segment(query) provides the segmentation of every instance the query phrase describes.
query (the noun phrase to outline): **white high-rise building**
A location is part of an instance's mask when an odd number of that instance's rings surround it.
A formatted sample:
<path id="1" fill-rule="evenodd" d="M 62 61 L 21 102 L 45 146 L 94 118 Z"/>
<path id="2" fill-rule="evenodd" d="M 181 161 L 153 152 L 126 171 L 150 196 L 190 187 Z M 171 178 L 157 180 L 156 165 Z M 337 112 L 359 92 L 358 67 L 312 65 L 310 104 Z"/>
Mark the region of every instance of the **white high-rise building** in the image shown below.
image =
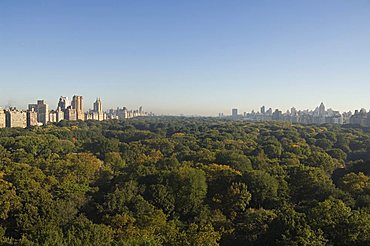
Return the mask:
<path id="1" fill-rule="evenodd" d="M 102 102 L 100 98 L 97 98 L 93 105 L 93 110 L 91 114 L 92 114 L 92 119 L 95 120 L 103 121 L 104 119 L 104 115 L 102 107 Z"/>
<path id="2" fill-rule="evenodd" d="M 325 116 L 326 111 L 325 107 L 323 103 L 321 103 L 319 107 L 319 115 L 320 117 Z"/>

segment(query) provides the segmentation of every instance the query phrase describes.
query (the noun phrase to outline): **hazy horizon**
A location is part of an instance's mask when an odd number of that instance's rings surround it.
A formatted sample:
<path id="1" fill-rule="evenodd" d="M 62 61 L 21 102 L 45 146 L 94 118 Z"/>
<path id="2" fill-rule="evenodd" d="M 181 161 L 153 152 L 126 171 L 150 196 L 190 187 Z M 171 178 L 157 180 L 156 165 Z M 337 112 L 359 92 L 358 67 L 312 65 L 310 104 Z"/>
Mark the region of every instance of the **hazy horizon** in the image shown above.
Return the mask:
<path id="1" fill-rule="evenodd" d="M 96 1 L 40 1 L 6 1 L 0 1 L 0 106 L 10 105 L 25 109 L 28 103 L 33 103 L 38 99 L 45 99 L 51 108 L 55 107 L 60 96 L 84 95 L 86 109 L 91 108 L 96 97 L 102 97 L 104 109 L 127 106 L 131 110 L 143 105 L 144 110 L 158 114 L 189 115 L 216 115 L 220 112 L 230 114 L 232 108 L 238 108 L 240 112 L 258 110 L 263 105 L 285 111 L 293 106 L 300 110 L 313 109 L 322 102 L 329 108 L 346 111 L 363 108 L 370 109 L 368 92 L 370 88 L 370 0 L 295 1 L 291 0 L 243 1 L 198 0 L 180 1 Z"/>

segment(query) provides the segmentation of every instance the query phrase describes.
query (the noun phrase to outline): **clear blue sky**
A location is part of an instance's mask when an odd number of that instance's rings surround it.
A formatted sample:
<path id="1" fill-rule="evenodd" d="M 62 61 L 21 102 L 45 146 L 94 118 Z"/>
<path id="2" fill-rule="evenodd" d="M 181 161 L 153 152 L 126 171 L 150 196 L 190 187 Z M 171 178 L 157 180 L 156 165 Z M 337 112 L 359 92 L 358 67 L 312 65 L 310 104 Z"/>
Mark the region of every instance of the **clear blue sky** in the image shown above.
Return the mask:
<path id="1" fill-rule="evenodd" d="M 263 106 L 285 109 L 295 106 L 301 109 L 314 108 L 323 100 L 328 107 L 345 110 L 363 107 L 370 109 L 370 0 L 188 0 L 184 1 L 162 0 L 0 0 L 0 106 L 11 104 L 22 108 L 39 98 L 45 99 L 54 108 L 60 95 L 70 96 L 80 94 L 85 96 L 86 110 L 97 96 L 102 97 L 105 108 L 120 106 L 136 107 L 142 105 L 145 109 L 159 113 L 215 115 L 219 112 L 229 113 L 233 106 L 243 112 Z"/>

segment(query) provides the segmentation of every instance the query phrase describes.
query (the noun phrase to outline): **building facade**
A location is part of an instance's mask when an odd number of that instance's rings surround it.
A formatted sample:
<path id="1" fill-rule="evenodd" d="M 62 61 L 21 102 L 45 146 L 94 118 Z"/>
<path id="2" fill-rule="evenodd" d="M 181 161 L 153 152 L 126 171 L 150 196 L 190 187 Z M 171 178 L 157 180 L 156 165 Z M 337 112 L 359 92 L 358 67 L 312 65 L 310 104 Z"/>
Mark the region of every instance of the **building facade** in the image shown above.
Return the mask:
<path id="1" fill-rule="evenodd" d="M 37 112 L 36 112 L 33 110 L 28 110 L 27 113 L 27 127 L 28 127 L 38 126 L 39 122 L 38 124 L 38 116 Z"/>
<path id="2" fill-rule="evenodd" d="M 49 122 L 49 107 L 45 102 L 44 100 L 38 100 L 36 104 L 29 104 L 28 107 L 28 111 L 37 113 L 37 121 L 42 124 L 45 125 Z"/>
<path id="3" fill-rule="evenodd" d="M 47 104 L 46 104 L 44 100 L 38 100 L 37 103 L 37 116 L 38 122 L 43 123 L 41 124 L 46 125 L 49 121 L 49 108 Z"/>
<path id="4" fill-rule="evenodd" d="M 97 98 L 93 105 L 93 112 L 92 110 L 91 115 L 93 120 L 103 121 L 104 119 L 104 114 L 102 106 L 102 102 L 100 98 Z"/>
<path id="5" fill-rule="evenodd" d="M 71 107 L 71 103 L 69 99 L 68 98 L 68 97 L 61 96 L 59 100 L 57 108 L 59 108 L 63 111 L 65 111 L 70 105 Z"/>
<path id="6" fill-rule="evenodd" d="M 78 120 L 77 119 L 77 116 L 76 109 L 72 108 L 73 107 L 68 107 L 65 112 L 64 116 L 65 120 L 74 121 Z"/>
<path id="7" fill-rule="evenodd" d="M 6 126 L 6 117 L 5 112 L 4 110 L 0 108 L 0 128 L 5 128 Z"/>
<path id="8" fill-rule="evenodd" d="M 11 109 L 8 111 L 6 111 L 6 127 L 15 128 L 26 128 L 27 126 L 27 112 L 25 111 L 19 111 L 15 109 Z"/>
<path id="9" fill-rule="evenodd" d="M 77 95 L 73 96 L 72 103 L 71 102 L 72 109 L 75 109 L 76 116 L 76 120 L 85 120 L 85 114 L 83 108 L 83 97 L 81 96 L 75 96 Z"/>

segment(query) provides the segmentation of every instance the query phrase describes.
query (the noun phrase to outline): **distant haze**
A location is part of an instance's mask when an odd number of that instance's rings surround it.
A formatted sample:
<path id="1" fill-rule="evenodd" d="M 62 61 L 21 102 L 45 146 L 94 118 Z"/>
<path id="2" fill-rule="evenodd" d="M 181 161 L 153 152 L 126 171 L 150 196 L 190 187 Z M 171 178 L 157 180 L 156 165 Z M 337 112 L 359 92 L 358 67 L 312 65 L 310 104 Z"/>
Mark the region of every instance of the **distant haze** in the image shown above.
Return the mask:
<path id="1" fill-rule="evenodd" d="M 54 1 L 36 0 L 0 1 L 0 106 L 12 105 L 23 108 L 39 99 L 45 99 L 52 109 L 60 96 L 84 95 L 86 109 L 91 108 L 96 97 L 102 97 L 104 109 L 126 106 L 133 109 L 143 105 L 144 110 L 162 114 L 215 115 L 220 112 L 230 114 L 232 108 L 238 108 L 240 112 L 258 110 L 263 105 L 285 111 L 293 106 L 299 109 L 313 109 L 323 101 L 328 108 L 344 111 L 365 107 L 370 110 L 370 0 L 308 0 L 304 1 L 284 0 L 249 1 L 243 0 L 193 0 L 181 1 L 159 0 L 126 1 L 100 0 L 79 1 L 73 0 Z"/>

